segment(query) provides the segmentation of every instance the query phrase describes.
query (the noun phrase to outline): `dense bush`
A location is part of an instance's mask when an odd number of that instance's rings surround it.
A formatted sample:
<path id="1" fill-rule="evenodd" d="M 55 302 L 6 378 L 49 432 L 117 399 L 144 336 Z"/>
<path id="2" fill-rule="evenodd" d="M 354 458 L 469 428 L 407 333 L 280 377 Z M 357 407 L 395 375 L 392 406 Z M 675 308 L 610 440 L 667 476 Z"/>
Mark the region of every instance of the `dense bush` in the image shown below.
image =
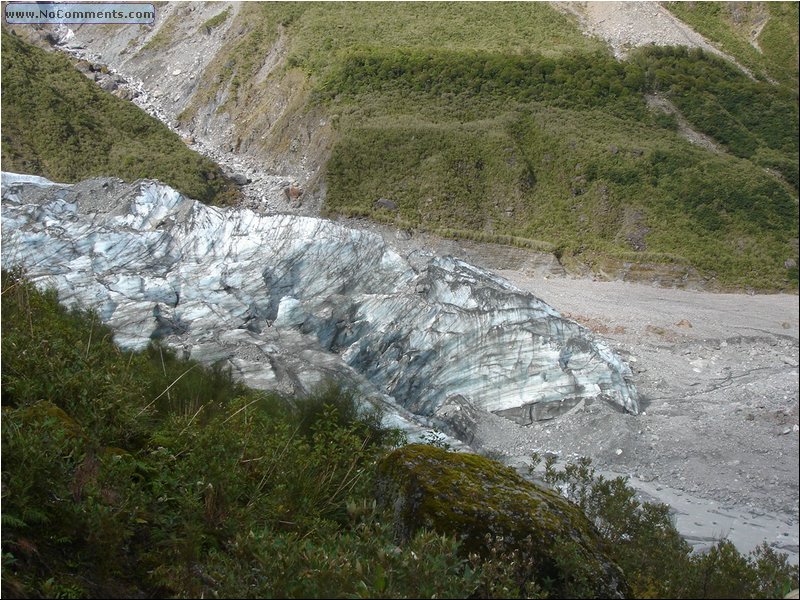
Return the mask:
<path id="1" fill-rule="evenodd" d="M 320 87 L 330 96 L 340 94 L 355 95 L 368 92 L 385 91 L 400 88 L 410 93 L 441 94 L 493 95 L 503 98 L 524 101 L 538 101 L 562 106 L 587 108 L 601 106 L 632 117 L 642 117 L 646 113 L 640 93 L 645 78 L 637 68 L 617 61 L 605 54 L 570 54 L 555 59 L 536 54 L 519 55 L 424 50 L 386 50 L 374 48 L 350 53 L 343 58 Z"/>
<path id="2" fill-rule="evenodd" d="M 796 89 L 798 82 L 797 46 L 798 42 L 798 4 L 789 2 L 747 3 L 713 2 L 666 2 L 665 7 L 722 50 L 730 54 L 753 73 L 760 80 L 767 80 Z"/>
<path id="3" fill-rule="evenodd" d="M 637 50 L 632 61 L 647 73 L 647 88 L 654 91 L 664 91 L 671 97 L 692 125 L 726 145 L 736 156 L 751 157 L 760 145 L 796 157 L 798 152 L 798 91 L 761 81 L 753 81 L 731 64 L 699 49 L 689 50 L 684 47 L 653 47 Z"/>

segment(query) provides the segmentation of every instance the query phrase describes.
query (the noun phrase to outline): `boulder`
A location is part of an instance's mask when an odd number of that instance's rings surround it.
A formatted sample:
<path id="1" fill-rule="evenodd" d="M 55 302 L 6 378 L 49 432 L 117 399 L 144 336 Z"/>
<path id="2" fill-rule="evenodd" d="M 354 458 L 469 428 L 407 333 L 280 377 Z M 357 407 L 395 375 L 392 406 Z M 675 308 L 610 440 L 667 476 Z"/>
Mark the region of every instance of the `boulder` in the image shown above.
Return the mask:
<path id="1" fill-rule="evenodd" d="M 291 184 L 283 189 L 284 193 L 288 200 L 294 202 L 299 200 L 303 193 L 303 189 L 295 184 Z"/>
<path id="2" fill-rule="evenodd" d="M 378 209 L 383 208 L 392 211 L 398 211 L 398 206 L 394 201 L 384 198 L 380 198 L 374 202 L 374 208 Z"/>
<path id="3" fill-rule="evenodd" d="M 118 87 L 118 84 L 114 80 L 110 78 L 105 78 L 100 84 L 100 86 L 103 90 L 111 92 L 115 91 Z"/>
<path id="4" fill-rule="evenodd" d="M 134 90 L 128 88 L 124 88 L 120 87 L 112 92 L 113 94 L 121 99 L 130 101 L 137 97 L 140 94 Z"/>
<path id="5" fill-rule="evenodd" d="M 46 400 L 42 400 L 25 408 L 20 415 L 23 422 L 43 422 L 47 420 L 51 421 L 54 426 L 63 430 L 65 436 L 71 439 L 76 439 L 83 438 L 85 435 L 79 423 L 62 409 L 50 401 Z"/>
<path id="6" fill-rule="evenodd" d="M 232 173 L 229 177 L 232 182 L 238 186 L 242 186 L 246 185 L 250 183 L 250 179 L 246 176 L 242 174 L 238 173 Z"/>
<path id="7" fill-rule="evenodd" d="M 74 64 L 75 68 L 83 74 L 87 75 L 94 72 L 96 68 L 88 61 L 84 60 L 80 60 Z"/>
<path id="8" fill-rule="evenodd" d="M 516 552 L 520 562 L 533 572 L 524 574 L 555 597 L 581 597 L 620 598 L 629 597 L 630 589 L 620 568 L 607 556 L 601 539 L 592 524 L 578 507 L 555 492 L 525 480 L 513 470 L 482 456 L 449 452 L 432 445 L 407 445 L 387 455 L 379 464 L 378 495 L 380 503 L 393 509 L 395 530 L 400 542 L 409 539 L 419 528 L 431 529 L 441 534 L 455 536 L 461 540 L 463 553 L 489 558 L 499 549 L 503 553 Z"/>

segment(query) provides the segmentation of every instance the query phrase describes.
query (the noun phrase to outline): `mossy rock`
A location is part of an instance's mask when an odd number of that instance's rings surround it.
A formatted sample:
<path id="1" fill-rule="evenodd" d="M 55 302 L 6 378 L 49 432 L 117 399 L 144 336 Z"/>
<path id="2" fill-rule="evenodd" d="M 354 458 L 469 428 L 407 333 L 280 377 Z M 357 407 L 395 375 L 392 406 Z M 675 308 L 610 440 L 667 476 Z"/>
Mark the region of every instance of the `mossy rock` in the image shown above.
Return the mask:
<path id="1" fill-rule="evenodd" d="M 407 540 L 419 529 L 430 529 L 460 538 L 463 552 L 489 558 L 498 551 L 510 554 L 515 551 L 533 571 L 526 575 L 527 580 L 544 587 L 551 596 L 620 598 L 630 596 L 630 589 L 620 568 L 609 559 L 604 550 L 602 541 L 592 524 L 578 507 L 554 492 L 527 481 L 513 470 L 491 460 L 476 455 L 450 452 L 428 445 L 408 445 L 387 455 L 379 465 L 379 500 L 394 509 L 396 533 L 401 540 Z"/>
<path id="2" fill-rule="evenodd" d="M 43 422 L 50 419 L 62 429 L 67 437 L 75 439 L 86 437 L 79 423 L 62 409 L 50 401 L 42 400 L 24 409 L 22 416 L 23 421 L 32 422 Z"/>

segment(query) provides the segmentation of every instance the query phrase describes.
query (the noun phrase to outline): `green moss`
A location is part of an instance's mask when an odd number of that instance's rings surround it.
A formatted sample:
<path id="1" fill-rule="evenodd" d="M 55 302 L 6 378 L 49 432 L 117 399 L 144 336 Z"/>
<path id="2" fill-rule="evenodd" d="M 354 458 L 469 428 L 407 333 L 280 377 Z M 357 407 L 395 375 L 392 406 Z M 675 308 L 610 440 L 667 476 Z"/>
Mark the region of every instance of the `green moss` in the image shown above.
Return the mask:
<path id="1" fill-rule="evenodd" d="M 76 438 L 84 437 L 84 433 L 79 423 L 65 412 L 64 410 L 51 402 L 46 400 L 42 400 L 25 408 L 20 415 L 22 420 L 33 421 L 40 421 L 49 420 L 58 425 L 69 437 Z"/>
<path id="2" fill-rule="evenodd" d="M 401 538 L 408 538 L 420 529 L 431 529 L 443 534 L 459 536 L 465 551 L 489 558 L 495 544 L 501 539 L 504 551 L 518 551 L 535 562 L 537 581 L 553 580 L 555 593 L 568 593 L 575 574 L 565 572 L 560 568 L 568 554 L 576 558 L 595 587 L 593 591 L 600 596 L 616 597 L 629 591 L 621 572 L 605 555 L 599 536 L 581 511 L 556 493 L 525 480 L 514 471 L 486 458 L 471 454 L 451 453 L 433 446 L 410 445 L 395 451 L 382 460 L 378 469 L 383 503 L 394 506 L 397 531 Z"/>

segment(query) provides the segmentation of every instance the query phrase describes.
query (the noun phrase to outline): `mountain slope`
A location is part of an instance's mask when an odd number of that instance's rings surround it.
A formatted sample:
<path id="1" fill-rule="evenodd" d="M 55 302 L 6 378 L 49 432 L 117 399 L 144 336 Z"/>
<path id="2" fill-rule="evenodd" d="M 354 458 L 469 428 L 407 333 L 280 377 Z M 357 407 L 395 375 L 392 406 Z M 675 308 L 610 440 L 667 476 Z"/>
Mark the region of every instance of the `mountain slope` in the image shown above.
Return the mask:
<path id="1" fill-rule="evenodd" d="M 56 53 L 48 53 L 7 32 L 4 26 L 2 33 L 3 120 L 2 139 L 3 169 L 41 175 L 63 182 L 74 182 L 90 176 L 116 176 L 128 179 L 156 178 L 174 186 L 193 198 L 207 202 L 234 203 L 239 193 L 215 164 L 187 148 L 180 138 L 161 123 L 129 103 L 102 90 L 72 66 L 66 57 Z"/>
<path id="2" fill-rule="evenodd" d="M 359 216 L 446 236 L 512 244 L 555 253 L 568 269 L 612 278 L 625 276 L 629 264 L 642 265 L 642 272 L 673 272 L 672 283 L 699 278 L 712 288 L 797 289 L 798 96 L 796 86 L 751 79 L 733 65 L 701 51 L 639 49 L 625 62 L 616 61 L 602 41 L 583 36 L 576 22 L 544 3 L 491 5 L 492 19 L 483 4 L 405 4 L 247 3 L 243 5 L 167 5 L 168 15 L 151 31 L 120 30 L 116 42 L 82 29 L 76 35 L 109 61 L 160 90 L 175 89 L 179 92 L 160 104 L 188 133 L 210 140 L 259 169 L 290 174 L 303 186 L 305 209 L 332 215 Z M 710 138 L 721 152 L 695 146 L 683 136 L 688 127 Z M 677 117 L 660 110 L 666 100 L 681 112 Z M 773 17 L 773 27 L 787 23 L 787 15 Z"/>
<path id="3" fill-rule="evenodd" d="M 796 89 L 798 84 L 798 4 L 794 2 L 664 2 L 664 7 L 708 38 L 716 45 L 734 55 L 738 61 L 748 67 L 758 77 L 771 80 Z"/>

